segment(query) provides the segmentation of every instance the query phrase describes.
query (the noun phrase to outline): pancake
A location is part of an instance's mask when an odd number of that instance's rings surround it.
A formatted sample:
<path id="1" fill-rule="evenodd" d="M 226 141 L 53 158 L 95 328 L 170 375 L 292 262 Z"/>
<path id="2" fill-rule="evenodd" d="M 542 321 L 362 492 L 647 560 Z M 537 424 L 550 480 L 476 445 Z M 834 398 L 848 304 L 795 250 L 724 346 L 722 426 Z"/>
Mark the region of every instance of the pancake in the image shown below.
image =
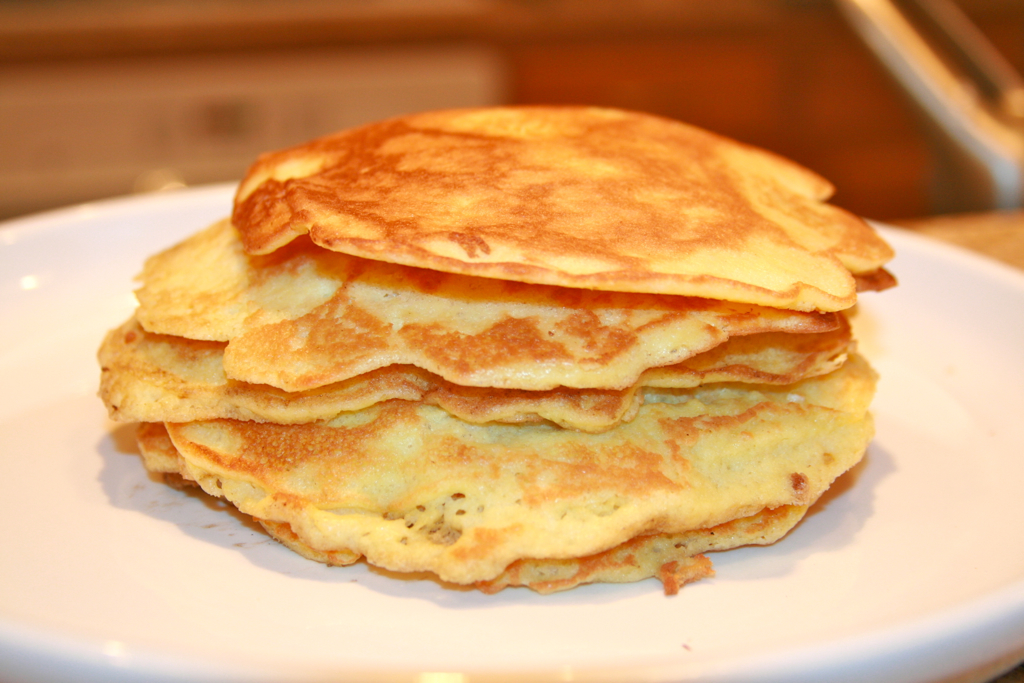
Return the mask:
<path id="1" fill-rule="evenodd" d="M 100 395 L 114 420 L 147 422 L 162 421 L 179 422 L 225 418 L 288 424 L 329 420 L 345 412 L 359 410 L 380 402 L 397 399 L 427 402 L 469 422 L 527 423 L 549 421 L 566 428 L 592 432 L 604 431 L 633 418 L 643 399 L 641 388 L 688 388 L 707 383 L 735 382 L 787 384 L 831 371 L 840 366 L 853 346 L 848 323 L 841 317 L 842 326 L 832 332 L 812 334 L 767 333 L 735 338 L 679 364 L 644 371 L 637 384 L 623 390 L 558 388 L 546 391 L 501 390 L 459 386 L 411 365 L 390 365 L 339 383 L 304 392 L 290 393 L 271 387 L 228 380 L 222 367 L 225 344 L 147 333 L 133 318 L 108 334 L 100 349 L 101 378 Z"/>
<path id="2" fill-rule="evenodd" d="M 776 331 L 799 333 L 825 332 L 839 328 L 838 314 L 795 311 L 689 297 L 567 289 L 436 272 L 329 252 L 301 237 L 268 256 L 246 256 L 232 226 L 223 221 L 146 261 L 136 316 L 146 331 L 201 340 L 227 341 L 223 363 L 227 378 L 297 392 L 340 382 L 388 365 L 414 365 L 459 385 L 544 391 L 559 387 L 623 389 L 634 385 L 645 369 L 678 363 L 721 344 L 730 337 Z"/>
<path id="3" fill-rule="evenodd" d="M 512 586 L 525 586 L 543 595 L 568 590 L 587 583 L 627 583 L 655 577 L 662 582 L 667 595 L 674 595 L 685 584 L 714 575 L 712 563 L 703 553 L 726 550 L 742 546 L 772 544 L 791 530 L 804 516 L 808 507 L 792 505 L 762 511 L 754 515 L 711 527 L 677 534 L 652 534 L 638 536 L 608 550 L 584 557 L 564 559 L 521 559 L 513 563 L 495 579 L 477 582 L 472 586 L 490 595 Z M 303 543 L 287 524 L 261 521 L 262 526 L 279 542 L 306 558 L 335 566 L 354 564 L 360 557 L 352 553 L 326 553 L 314 550 Z"/>
<path id="4" fill-rule="evenodd" d="M 750 545 L 767 545 L 777 541 L 801 520 L 809 507 L 805 505 L 785 505 L 711 527 L 674 534 L 646 534 L 638 536 L 610 549 L 584 557 L 561 559 L 522 559 L 515 561 L 494 579 L 476 582 L 473 586 L 485 593 L 494 593 L 511 586 L 525 586 L 541 594 L 567 590 L 586 583 L 626 583 L 653 577 L 661 580 L 668 595 L 675 595 L 683 584 L 714 575 L 712 563 L 703 553 Z M 149 471 L 177 477 L 173 482 L 196 485 L 195 481 L 180 477 L 186 470 L 184 461 L 179 455 L 162 423 L 141 423 L 138 430 L 138 441 Z M 358 562 L 362 557 L 357 553 L 345 550 L 319 551 L 304 543 L 288 523 L 257 519 L 266 531 L 282 544 L 305 558 L 334 566 L 346 566 Z"/>
<path id="5" fill-rule="evenodd" d="M 304 234 L 324 248 L 362 257 L 440 271 L 564 287 L 691 296 L 801 310 L 837 311 L 855 304 L 857 274 L 869 281 L 892 256 L 891 250 L 862 219 L 825 202 L 833 190 L 825 179 L 783 158 L 679 122 L 639 113 L 584 107 L 508 107 L 420 113 L 363 126 L 260 157 L 238 187 L 232 217 L 249 254 L 269 254 Z"/>
<path id="6" fill-rule="evenodd" d="M 163 423 L 154 423 L 142 422 L 137 425 L 136 432 L 136 439 L 145 466 L 148 471 L 159 474 L 170 474 L 184 476 L 184 463 L 169 436 Z M 194 480 L 187 480 L 194 485 Z"/>
<path id="7" fill-rule="evenodd" d="M 711 527 L 674 534 L 655 534 L 638 536 L 609 550 L 585 557 L 555 560 L 517 560 L 493 580 L 477 583 L 475 587 L 487 593 L 495 593 L 509 586 L 525 586 L 543 594 L 567 590 L 586 583 L 626 583 L 653 577 L 662 581 L 666 595 L 675 595 L 684 584 L 712 576 L 714 572 L 711 561 L 703 553 L 753 545 L 769 545 L 779 540 L 801 520 L 809 507 L 805 505 L 785 505 L 774 509 L 766 509 L 755 514 Z"/>
<path id="8" fill-rule="evenodd" d="M 497 580 L 516 560 L 560 561 L 591 557 L 639 537 L 706 529 L 784 506 L 808 506 L 861 457 L 873 431 L 867 408 L 874 389 L 874 372 L 855 354 L 841 368 L 829 374 L 780 388 L 708 385 L 642 406 L 633 420 L 601 434 L 584 434 L 547 425 L 471 425 L 435 407 L 416 402 L 388 401 L 325 423 L 290 425 L 221 420 L 166 424 L 183 476 L 258 519 L 287 527 L 314 553 L 356 554 L 379 567 L 398 572 L 431 572 L 444 581 L 469 585 Z"/>
<path id="9" fill-rule="evenodd" d="M 237 188 L 232 214 L 145 262 L 133 317 L 107 335 L 100 349 L 100 395 L 114 420 L 136 422 L 144 465 L 173 485 L 191 484 L 249 514 L 274 538 L 304 557 L 336 566 L 364 562 L 384 572 L 492 593 L 520 585 L 544 594 L 588 583 L 660 579 L 667 594 L 713 573 L 710 552 L 775 542 L 793 528 L 833 481 L 860 460 L 874 431 L 869 407 L 877 377 L 856 349 L 846 317 L 860 292 L 890 288 L 896 281 L 884 268 L 893 253 L 865 221 L 827 203 L 833 187 L 821 177 L 785 159 L 678 122 L 633 112 L 581 107 L 500 107 L 423 113 L 363 126 L 260 157 Z"/>

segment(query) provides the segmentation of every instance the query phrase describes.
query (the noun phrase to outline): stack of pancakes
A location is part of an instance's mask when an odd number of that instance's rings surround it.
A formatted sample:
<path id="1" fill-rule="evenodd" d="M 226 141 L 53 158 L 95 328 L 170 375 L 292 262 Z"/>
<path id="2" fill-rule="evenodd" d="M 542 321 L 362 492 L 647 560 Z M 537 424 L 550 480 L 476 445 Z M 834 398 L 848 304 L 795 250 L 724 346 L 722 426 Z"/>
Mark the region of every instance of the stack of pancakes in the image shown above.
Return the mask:
<path id="1" fill-rule="evenodd" d="M 856 304 L 858 289 L 882 289 L 894 283 L 883 267 L 892 251 L 863 221 L 825 202 L 833 189 L 824 179 L 786 160 L 681 123 L 638 113 L 593 108 L 525 107 L 430 112 L 371 124 L 260 157 L 239 186 L 232 216 L 146 261 L 135 315 L 103 342 L 101 395 L 115 420 L 139 422 L 139 442 L 147 468 L 195 483 L 256 518 L 274 538 L 308 558 L 340 566 L 364 560 L 392 572 L 421 573 L 490 592 L 518 584 L 546 593 L 585 583 L 661 578 L 667 593 L 713 572 L 704 552 L 774 542 L 791 529 L 833 481 L 860 459 L 873 431 L 868 411 L 876 376 L 856 351 L 843 311 Z"/>

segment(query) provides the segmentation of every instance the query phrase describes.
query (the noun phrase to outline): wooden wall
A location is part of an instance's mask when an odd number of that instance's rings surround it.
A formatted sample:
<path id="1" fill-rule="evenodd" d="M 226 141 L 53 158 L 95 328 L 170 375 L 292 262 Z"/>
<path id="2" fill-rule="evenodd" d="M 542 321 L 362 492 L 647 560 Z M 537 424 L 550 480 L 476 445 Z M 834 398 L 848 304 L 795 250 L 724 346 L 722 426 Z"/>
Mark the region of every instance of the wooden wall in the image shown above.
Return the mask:
<path id="1" fill-rule="evenodd" d="M 380 50 L 436 54 L 451 74 L 435 73 L 441 82 L 474 83 L 476 95 L 460 95 L 451 102 L 576 103 L 626 107 L 674 117 L 783 154 L 816 170 L 837 185 L 836 202 L 862 215 L 887 220 L 927 215 L 935 209 L 930 182 L 935 163 L 914 111 L 827 0 L 377 0 L 373 3 L 309 0 L 284 3 L 225 0 L 197 3 L 186 0 L 9 0 L 0 4 L 0 109 L 35 106 L 60 112 L 68 140 L 88 140 L 98 155 L 111 148 L 88 117 L 74 117 L 75 102 L 60 106 L 60 84 L 33 93 L 31 83 L 73 72 L 92 109 L 103 109 L 103 88 L 89 88 L 89 72 L 109 93 L 109 109 L 127 121 L 117 130 L 138 129 L 133 139 L 149 140 L 155 123 L 143 118 L 143 98 L 168 100 L 152 117 L 178 107 L 182 122 L 198 117 L 230 94 L 232 110 L 262 112 L 306 122 L 291 133 L 254 130 L 248 138 L 214 142 L 231 148 L 232 159 L 205 159 L 202 173 L 184 168 L 185 181 L 232 180 L 264 146 L 300 142 L 290 137 L 327 133 L 309 122 L 359 121 L 391 101 L 398 108 L 439 99 L 383 92 L 360 97 L 320 97 L 322 111 L 316 111 L 316 93 L 330 89 L 311 81 L 319 72 L 330 86 L 338 81 L 322 66 L 344 60 L 354 80 L 379 82 Z M 7 188 L 51 182 L 56 193 L 63 178 L 78 179 L 79 195 L 54 193 L 52 201 L 85 199 L 87 184 L 108 173 L 107 192 L 131 186 L 129 180 L 150 167 L 188 166 L 185 160 L 214 155 L 217 146 L 203 139 L 190 149 L 184 125 L 160 123 L 180 131 L 171 157 L 155 145 L 136 144 L 135 159 L 82 161 L 81 168 L 26 169 L 39 155 L 0 165 Z M 1024 73 L 1024 0 L 956 0 L 1018 70 Z M 32 135 L 53 148 L 50 133 L 0 118 L 0 133 L 24 147 Z M 203 92 L 192 93 L 194 108 L 183 95 L 163 91 L 159 73 L 177 73 L 178 80 L 203 82 Z M 300 113 L 284 86 L 300 80 L 310 81 Z M 280 84 L 259 81 L 268 63 L 291 65 L 301 79 L 278 67 Z M 114 93 L 110 85 L 128 71 L 137 75 L 135 90 Z M 187 75 L 208 73 L 212 65 L 226 74 L 224 86 Z M 369 105 L 339 118 L 338 103 Z M 453 62 L 457 54 L 473 54 L 476 65 Z M 405 91 L 425 80 L 409 75 Z M 28 191 L 10 192 L 10 207 Z"/>
<path id="2" fill-rule="evenodd" d="M 524 42 L 510 46 L 511 99 L 520 102 L 590 103 L 635 108 L 684 120 L 781 153 L 814 169 L 837 185 L 836 202 L 861 214 L 883 220 L 929 214 L 934 204 L 931 192 L 932 151 L 915 112 L 834 9 L 826 3 L 791 3 L 780 13 L 754 21 L 705 25 L 693 30 L 680 27 L 643 36 L 600 36 Z M 1024 1 L 1014 8 L 1008 5 L 980 7 L 974 11 L 977 22 L 1020 71 L 1024 73 Z"/>

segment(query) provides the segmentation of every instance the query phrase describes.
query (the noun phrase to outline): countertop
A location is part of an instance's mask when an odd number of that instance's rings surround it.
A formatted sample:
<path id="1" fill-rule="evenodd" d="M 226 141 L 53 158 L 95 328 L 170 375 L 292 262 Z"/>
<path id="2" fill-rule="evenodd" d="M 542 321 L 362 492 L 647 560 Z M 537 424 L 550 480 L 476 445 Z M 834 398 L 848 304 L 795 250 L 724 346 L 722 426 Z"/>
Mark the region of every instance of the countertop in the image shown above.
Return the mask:
<path id="1" fill-rule="evenodd" d="M 950 215 L 895 222 L 895 225 L 957 245 L 985 255 L 1024 270 L 1024 211 L 1008 211 L 987 213 Z"/>

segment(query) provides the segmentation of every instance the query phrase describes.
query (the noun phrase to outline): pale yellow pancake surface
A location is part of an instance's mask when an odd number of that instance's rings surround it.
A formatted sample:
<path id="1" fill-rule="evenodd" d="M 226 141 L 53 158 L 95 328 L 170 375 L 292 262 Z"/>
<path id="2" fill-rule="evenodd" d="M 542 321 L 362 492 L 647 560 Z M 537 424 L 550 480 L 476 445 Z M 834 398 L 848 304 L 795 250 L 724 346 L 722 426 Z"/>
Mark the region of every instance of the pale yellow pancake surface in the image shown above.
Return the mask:
<path id="1" fill-rule="evenodd" d="M 521 423 L 549 421 L 570 429 L 595 432 L 607 430 L 633 418 L 646 393 L 641 388 L 686 388 L 708 383 L 735 382 L 786 384 L 829 372 L 841 365 L 853 345 L 848 324 L 832 332 L 804 335 L 769 333 L 733 338 L 721 345 L 678 364 L 644 371 L 637 384 L 622 390 L 557 388 L 545 391 L 503 390 L 459 386 L 411 365 L 392 365 L 318 389 L 291 393 L 271 387 L 228 380 L 222 367 L 225 344 L 147 333 L 133 318 L 107 334 L 98 355 L 101 366 L 100 395 L 114 420 L 146 422 L 183 422 L 221 418 L 276 422 L 286 424 L 330 420 L 344 412 L 358 410 L 383 401 L 397 399 L 427 402 L 467 421 Z"/>
<path id="2" fill-rule="evenodd" d="M 807 511 L 808 505 L 784 505 L 710 527 L 672 534 L 659 533 L 638 535 L 613 548 L 589 555 L 571 558 L 526 558 L 515 561 L 493 579 L 475 582 L 473 586 L 487 593 L 495 593 L 509 586 L 525 586 L 544 594 L 571 589 L 582 584 L 598 582 L 613 583 L 631 582 L 653 577 L 662 581 L 666 595 L 674 595 L 684 584 L 714 575 L 711 561 L 702 553 L 725 550 L 745 545 L 767 545 L 777 541 L 797 524 Z M 165 480 L 172 485 L 187 484 L 198 485 L 188 474 L 188 466 L 175 447 L 162 423 L 141 423 L 138 430 L 138 442 L 148 470 L 172 477 Z M 309 559 L 336 566 L 351 565 L 363 558 L 360 554 L 346 549 L 318 550 L 307 545 L 286 522 L 256 518 L 271 536 L 293 551 Z"/>
<path id="3" fill-rule="evenodd" d="M 671 402 L 644 404 L 632 421 L 602 434 L 584 434 L 546 425 L 471 425 L 433 406 L 393 400 L 324 424 L 288 425 L 221 420 L 166 425 L 180 458 L 182 475 L 259 519 L 285 524 L 314 552 L 359 554 L 375 565 L 398 572 L 430 571 L 447 581 L 463 584 L 494 580 L 518 559 L 574 559 L 602 552 L 642 535 L 679 533 L 706 528 L 786 505 L 809 505 L 840 475 L 860 459 L 873 431 L 866 409 L 874 389 L 874 373 L 856 354 L 836 372 L 777 389 L 731 386 L 699 388 L 675 395 Z"/>
<path id="4" fill-rule="evenodd" d="M 736 336 L 775 331 L 806 333 L 831 331 L 841 325 L 836 313 L 803 312 L 688 297 L 569 289 L 443 273 L 359 258 L 324 250 L 303 237 L 266 256 L 246 256 L 230 224 L 221 222 L 147 261 L 142 275 L 137 318 L 146 331 L 201 340 L 228 341 L 222 361 L 227 378 L 293 391 L 304 391 L 349 379 L 392 364 L 415 365 L 458 385 L 543 391 L 560 387 L 622 389 L 634 385 L 646 369 L 679 363 Z"/>
<path id="5" fill-rule="evenodd" d="M 710 527 L 674 534 L 647 534 L 638 536 L 608 550 L 588 556 L 565 559 L 531 559 L 517 560 L 493 580 L 477 583 L 476 587 L 490 594 L 510 586 L 525 586 L 544 594 L 570 589 L 585 583 L 625 583 L 655 577 L 662 581 L 667 595 L 676 594 L 683 584 L 706 578 L 714 574 L 711 561 L 702 553 L 725 550 L 748 545 L 769 545 L 779 540 L 803 518 L 808 505 L 786 505 Z"/>

